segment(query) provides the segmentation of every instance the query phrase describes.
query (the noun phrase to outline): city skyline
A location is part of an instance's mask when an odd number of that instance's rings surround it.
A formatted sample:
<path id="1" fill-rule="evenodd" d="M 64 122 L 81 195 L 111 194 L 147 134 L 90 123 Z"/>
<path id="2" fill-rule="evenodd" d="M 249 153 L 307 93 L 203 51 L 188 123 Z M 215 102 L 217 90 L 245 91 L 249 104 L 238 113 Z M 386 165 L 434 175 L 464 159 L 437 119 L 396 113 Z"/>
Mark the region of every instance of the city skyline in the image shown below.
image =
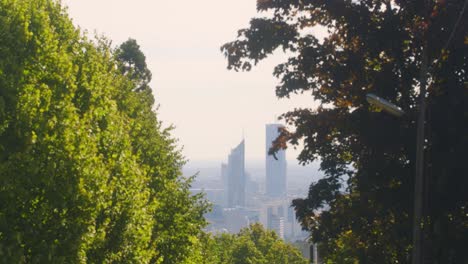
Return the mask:
<path id="1" fill-rule="evenodd" d="M 227 156 L 227 161 L 220 162 L 219 173 L 212 171 L 215 175 L 211 178 L 203 177 L 203 173 L 200 171 L 190 191 L 194 194 L 204 192 L 206 197 L 213 205 L 213 211 L 206 214 L 206 218 L 209 224 L 206 229 L 207 232 L 216 233 L 229 233 L 234 234 L 253 223 L 261 223 L 266 229 L 275 231 L 279 238 L 289 241 L 303 240 L 308 235 L 301 230 L 291 205 L 292 199 L 299 197 L 307 192 L 306 184 L 302 183 L 292 182 L 293 188 L 288 188 L 287 170 L 284 149 L 277 153 L 278 161 L 271 156 L 265 156 L 262 176 L 252 177 L 251 173 L 245 167 L 245 157 L 246 151 L 245 138 L 240 143 L 233 147 Z M 267 153 L 274 139 L 278 136 L 282 124 L 265 124 L 265 149 Z M 311 170 L 300 176 L 307 182 L 307 174 L 317 173 L 317 171 Z M 259 173 L 258 169 L 254 174 Z"/>

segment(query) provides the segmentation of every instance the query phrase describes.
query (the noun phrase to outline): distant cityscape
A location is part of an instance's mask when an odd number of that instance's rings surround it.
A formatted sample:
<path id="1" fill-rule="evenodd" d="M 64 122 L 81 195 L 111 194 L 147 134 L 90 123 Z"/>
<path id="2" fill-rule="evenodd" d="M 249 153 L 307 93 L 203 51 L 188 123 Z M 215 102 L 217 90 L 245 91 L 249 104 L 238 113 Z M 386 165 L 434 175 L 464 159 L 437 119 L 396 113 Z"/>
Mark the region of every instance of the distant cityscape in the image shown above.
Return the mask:
<path id="1" fill-rule="evenodd" d="M 304 241 L 308 238 L 308 232 L 303 231 L 296 219 L 295 212 L 291 205 L 293 199 L 305 197 L 311 182 L 319 179 L 321 175 L 316 164 L 305 166 L 296 164 L 288 166 L 286 158 L 286 150 L 281 150 L 276 153 L 276 158 L 267 154 L 278 134 L 282 124 L 266 124 L 265 129 L 265 160 L 263 164 L 254 161 L 246 163 L 245 154 L 248 149 L 248 139 L 244 139 L 228 153 L 226 159 L 217 164 L 213 162 L 202 164 L 190 163 L 184 169 L 184 175 L 189 176 L 199 173 L 191 189 L 192 193 L 204 192 L 209 200 L 213 205 L 213 210 L 205 216 L 209 224 L 205 231 L 213 233 L 237 233 L 241 229 L 253 223 L 260 222 L 265 228 L 275 231 L 279 237 L 289 242 Z"/>

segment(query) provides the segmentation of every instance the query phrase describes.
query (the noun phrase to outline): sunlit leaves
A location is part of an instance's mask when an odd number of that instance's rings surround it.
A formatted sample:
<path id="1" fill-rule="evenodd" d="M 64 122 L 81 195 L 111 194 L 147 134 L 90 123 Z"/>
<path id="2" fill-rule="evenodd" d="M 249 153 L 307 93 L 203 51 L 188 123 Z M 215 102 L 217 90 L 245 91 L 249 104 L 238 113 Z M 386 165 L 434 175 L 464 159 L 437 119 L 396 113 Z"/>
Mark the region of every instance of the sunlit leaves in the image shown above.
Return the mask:
<path id="1" fill-rule="evenodd" d="M 298 249 L 278 238 L 277 234 L 272 231 L 265 230 L 261 225 L 257 223 L 243 229 L 237 234 L 224 234 L 213 236 L 207 236 L 203 237 L 205 255 L 202 263 L 213 264 L 234 264 L 247 263 L 258 264 L 281 263 L 300 264 L 307 263 L 307 260 L 302 257 Z"/>
<path id="2" fill-rule="evenodd" d="M 184 161 L 168 129 L 163 128 L 152 109 L 154 99 L 147 84 L 151 75 L 145 67 L 144 56 L 137 46 L 133 46 L 129 55 L 137 55 L 136 62 L 130 57 L 117 57 L 107 40 L 100 38 L 90 41 L 75 28 L 58 2 L 47 0 L 0 0 L 0 113 L 1 120 L 0 141 L 0 249 L 1 263 L 182 263 L 197 253 L 190 250 L 205 223 L 203 216 L 207 206 L 200 196 L 192 197 L 189 190 L 191 180 L 183 178 L 180 170 Z M 124 63 L 137 67 L 121 71 Z"/>

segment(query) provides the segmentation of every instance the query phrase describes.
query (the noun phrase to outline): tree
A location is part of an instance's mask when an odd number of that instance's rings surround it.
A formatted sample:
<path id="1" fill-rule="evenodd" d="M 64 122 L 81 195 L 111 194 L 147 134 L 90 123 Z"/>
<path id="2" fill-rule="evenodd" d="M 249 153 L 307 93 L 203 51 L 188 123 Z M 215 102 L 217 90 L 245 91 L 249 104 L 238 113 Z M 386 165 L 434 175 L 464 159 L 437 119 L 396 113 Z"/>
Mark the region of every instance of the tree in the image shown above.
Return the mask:
<path id="1" fill-rule="evenodd" d="M 140 91 L 149 89 L 149 82 L 151 81 L 152 75 L 150 71 L 147 67 L 146 60 L 145 56 L 141 50 L 135 39 L 130 38 L 126 42 L 122 43 L 116 51 L 116 57 L 120 62 L 120 69 L 123 74 L 129 76 L 129 78 L 136 81 L 137 83 L 136 91 Z"/>
<path id="2" fill-rule="evenodd" d="M 248 227 L 243 229 L 238 234 L 225 234 L 217 235 L 213 237 L 209 235 L 205 237 L 204 243 L 205 247 L 204 252 L 206 252 L 202 263 L 245 264 L 249 263 L 256 264 L 269 263 L 280 264 L 284 264 L 288 263 L 292 264 L 307 263 L 307 260 L 302 257 L 300 251 L 282 240 L 272 231 L 265 230 L 261 224 L 253 224 Z"/>
<path id="3" fill-rule="evenodd" d="M 462 13 L 466 1 L 429 1 L 339 0 L 333 1 L 257 0 L 257 9 L 272 15 L 251 20 L 250 28 L 239 31 L 237 40 L 226 44 L 221 48 L 228 60 L 228 67 L 235 70 L 248 70 L 255 64 L 280 48 L 293 54 L 288 61 L 275 67 L 274 75 L 280 79 L 276 94 L 283 99 L 294 93 L 308 93 L 322 104 L 316 109 L 298 109 L 282 115 L 290 126 L 295 127 L 294 131 L 283 130 L 275 145 L 276 149 L 286 147 L 286 142 L 296 146 L 301 142 L 305 145 L 298 158 L 300 162 L 307 163 L 320 158 L 325 177 L 310 186 L 308 197 L 293 201 L 298 216 L 304 228 L 310 231 L 313 240 L 321 243 L 329 260 L 335 259 L 344 253 L 362 263 L 409 263 L 412 239 L 413 186 L 415 155 L 415 122 L 423 45 L 427 47 L 430 69 L 428 76 L 429 85 L 425 174 L 426 178 L 425 233 L 425 255 L 436 263 L 463 263 L 468 261 L 468 255 L 462 246 L 468 243 L 466 236 L 459 235 L 466 232 L 468 200 L 461 186 L 467 186 L 468 165 L 463 160 L 465 150 L 468 145 L 468 91 L 464 84 L 467 80 L 468 32 L 466 13 Z M 407 115 L 399 119 L 380 112 L 366 102 L 365 95 L 371 92 L 390 100 L 403 108 Z M 321 26 L 329 32 L 322 40 L 310 33 L 313 26 Z M 346 245 L 343 241 L 353 241 L 353 246 L 347 247 L 345 251 L 337 252 L 337 244 Z"/>
<path id="4" fill-rule="evenodd" d="M 190 249 L 199 243 L 197 239 L 205 222 L 202 215 L 208 208 L 201 196 L 191 196 L 189 190 L 191 179 L 182 178 L 181 170 L 184 160 L 169 128 L 164 128 L 152 109 L 154 101 L 149 88 L 139 89 L 143 84 L 148 85 L 150 74 L 135 75 L 132 68 L 123 73 L 123 65 L 145 66 L 144 58 L 134 65 L 117 55 L 107 40 L 101 38 L 90 40 L 76 29 L 58 1 L 48 0 L 5 0 L 0 2 L 0 123 L 0 263 L 184 263 L 197 254 Z"/>

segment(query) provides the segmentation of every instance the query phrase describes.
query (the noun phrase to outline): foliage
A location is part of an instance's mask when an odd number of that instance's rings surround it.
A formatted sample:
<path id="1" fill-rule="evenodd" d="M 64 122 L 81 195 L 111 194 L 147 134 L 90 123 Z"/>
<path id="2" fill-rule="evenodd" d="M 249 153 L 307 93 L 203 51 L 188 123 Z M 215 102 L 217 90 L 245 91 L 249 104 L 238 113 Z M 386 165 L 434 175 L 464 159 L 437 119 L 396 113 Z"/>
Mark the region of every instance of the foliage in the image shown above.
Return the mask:
<path id="1" fill-rule="evenodd" d="M 307 263 L 307 260 L 302 257 L 300 252 L 291 245 L 287 244 L 283 241 L 272 231 L 265 230 L 260 224 L 254 224 L 243 229 L 237 234 L 225 234 L 217 235 L 213 237 L 209 235 L 205 235 L 204 239 L 203 262 L 199 263 L 240 264 L 271 264 L 286 264 Z"/>
<path id="2" fill-rule="evenodd" d="M 417 99 L 423 46 L 427 46 L 430 68 L 428 76 L 429 84 L 425 173 L 426 181 L 425 228 L 425 255 L 435 263 L 464 263 L 468 261 L 468 255 L 464 247 L 468 242 L 466 232 L 468 225 L 468 202 L 463 186 L 468 186 L 468 164 L 464 161 L 468 138 L 468 90 L 464 84 L 468 79 L 467 12 L 456 24 L 465 1 L 459 0 L 450 1 L 318 0 L 257 0 L 257 11 L 268 13 L 264 17 L 251 19 L 250 28 L 239 30 L 238 39 L 221 47 L 228 60 L 228 67 L 235 70 L 248 70 L 255 64 L 280 48 L 292 55 L 286 62 L 275 67 L 274 74 L 280 81 L 275 93 L 280 97 L 286 98 L 295 93 L 311 94 L 321 105 L 316 109 L 298 109 L 282 115 L 288 124 L 295 127 L 294 131 L 284 130 L 276 141 L 276 148 L 303 143 L 304 147 L 298 158 L 300 162 L 307 163 L 320 158 L 325 177 L 310 186 L 308 198 L 295 200 L 293 204 L 304 228 L 311 231 L 312 240 L 322 243 L 327 259 L 357 259 L 359 263 L 408 263 L 410 258 L 412 234 L 413 188 L 415 153 Z M 401 119 L 374 110 L 365 100 L 366 93 L 375 93 L 401 106 L 407 114 Z M 327 36 L 313 35 L 316 27 L 327 30 Z"/>
<path id="3" fill-rule="evenodd" d="M 121 62 L 119 66 L 120 69 L 123 74 L 128 76 L 130 79 L 138 81 L 137 82 L 135 91 L 139 91 L 150 90 L 149 83 L 151 81 L 152 75 L 146 64 L 146 58 L 140 48 L 135 39 L 128 39 L 126 42 L 122 43 L 116 52 L 116 58 Z"/>
<path id="4" fill-rule="evenodd" d="M 192 249 L 205 223 L 203 216 L 207 206 L 200 196 L 190 197 L 189 188 L 191 179 L 182 178 L 181 169 L 184 161 L 168 128 L 163 128 L 152 109 L 154 100 L 149 88 L 139 89 L 151 80 L 141 51 L 134 45 L 129 56 L 121 57 L 126 45 L 114 51 L 105 39 L 89 40 L 76 29 L 59 2 L 50 0 L 0 0 L 0 201 L 0 263 L 183 263 L 193 254 Z M 133 74 L 137 69 L 143 73 Z"/>

